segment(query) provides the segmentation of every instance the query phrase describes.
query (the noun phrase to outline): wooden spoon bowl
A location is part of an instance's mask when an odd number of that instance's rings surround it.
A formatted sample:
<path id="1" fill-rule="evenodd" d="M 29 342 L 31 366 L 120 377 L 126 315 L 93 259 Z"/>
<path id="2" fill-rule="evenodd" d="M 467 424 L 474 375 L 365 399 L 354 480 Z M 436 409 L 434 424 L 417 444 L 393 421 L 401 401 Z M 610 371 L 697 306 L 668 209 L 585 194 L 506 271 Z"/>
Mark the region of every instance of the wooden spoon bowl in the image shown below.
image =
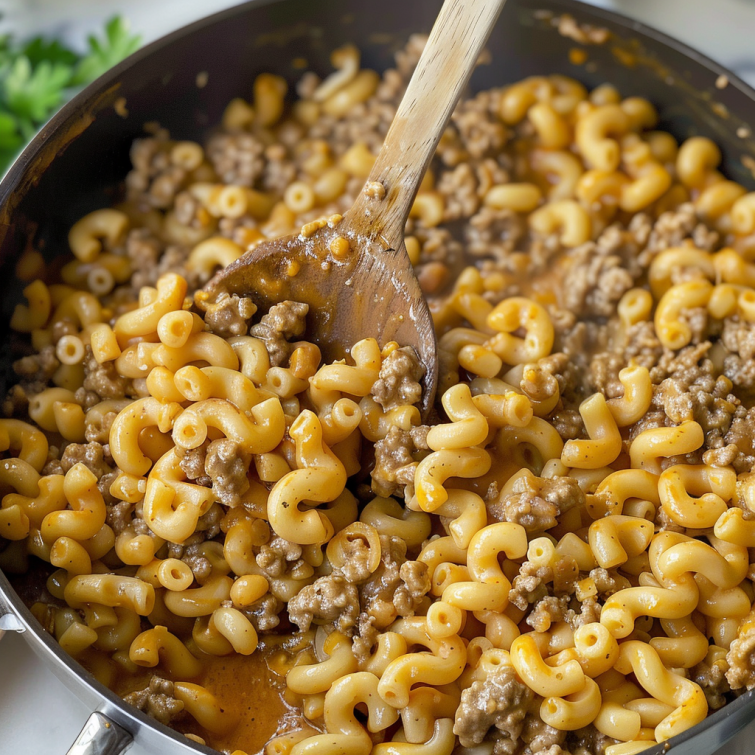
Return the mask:
<path id="1" fill-rule="evenodd" d="M 414 348 L 424 368 L 422 410 L 432 405 L 437 379 L 435 334 L 432 319 L 402 241 L 396 249 L 357 232 L 349 223 L 347 217 L 337 217 L 307 238 L 290 236 L 260 245 L 225 269 L 207 285 L 209 293 L 221 290 L 242 295 L 250 295 L 262 310 L 282 301 L 289 300 L 309 303 L 306 337 L 317 343 L 327 361 L 344 358 L 353 344 L 365 337 L 375 337 L 382 346 L 391 341 Z M 333 253 L 332 248 L 341 248 L 345 251 Z"/>

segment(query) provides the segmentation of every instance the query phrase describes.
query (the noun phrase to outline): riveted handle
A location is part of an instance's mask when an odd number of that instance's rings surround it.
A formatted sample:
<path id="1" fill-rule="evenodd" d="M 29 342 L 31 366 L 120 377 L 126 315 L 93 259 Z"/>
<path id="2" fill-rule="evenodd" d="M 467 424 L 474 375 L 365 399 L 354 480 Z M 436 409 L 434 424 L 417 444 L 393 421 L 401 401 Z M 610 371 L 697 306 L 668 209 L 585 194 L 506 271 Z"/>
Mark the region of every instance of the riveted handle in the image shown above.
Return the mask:
<path id="1" fill-rule="evenodd" d="M 131 734 L 99 712 L 94 712 L 87 720 L 76 740 L 68 751 L 67 755 L 121 755 L 132 745 L 133 741 Z"/>

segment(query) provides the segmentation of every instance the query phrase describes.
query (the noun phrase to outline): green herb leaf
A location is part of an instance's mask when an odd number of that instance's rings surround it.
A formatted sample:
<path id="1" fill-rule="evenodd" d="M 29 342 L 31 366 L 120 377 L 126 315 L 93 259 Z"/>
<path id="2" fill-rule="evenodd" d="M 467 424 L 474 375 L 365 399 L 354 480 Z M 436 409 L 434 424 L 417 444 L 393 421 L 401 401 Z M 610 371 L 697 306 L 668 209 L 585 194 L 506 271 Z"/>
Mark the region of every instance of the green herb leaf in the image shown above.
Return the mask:
<path id="1" fill-rule="evenodd" d="M 77 67 L 73 77 L 72 83 L 77 85 L 92 81 L 138 49 L 141 43 L 141 36 L 129 34 L 129 24 L 119 16 L 115 16 L 106 24 L 104 41 L 93 36 L 88 37 L 90 52 L 82 58 Z"/>
<path id="2" fill-rule="evenodd" d="M 5 102 L 9 110 L 19 117 L 38 122 L 44 122 L 51 112 L 62 102 L 63 90 L 71 80 L 72 68 L 66 64 L 42 61 L 34 69 L 26 55 L 20 55 L 11 66 L 3 84 Z"/>
<path id="3" fill-rule="evenodd" d="M 16 120 L 13 115 L 0 109 L 0 178 L 13 159 L 19 152 L 25 141 L 19 132 Z"/>
<path id="4" fill-rule="evenodd" d="M 72 88 L 88 83 L 137 49 L 140 44 L 140 37 L 129 33 L 128 24 L 117 15 L 106 24 L 104 37 L 89 37 L 89 51 L 82 58 L 59 40 L 36 37 L 23 44 L 16 42 L 11 35 L 0 35 L 0 175 L 23 145 L 32 138 L 38 129 L 52 114 L 62 102 L 72 95 Z"/>
<path id="5" fill-rule="evenodd" d="M 79 55 L 63 45 L 59 40 L 52 40 L 46 39 L 40 36 L 33 39 L 26 43 L 21 50 L 21 54 L 27 56 L 33 68 L 45 61 L 53 64 L 58 63 L 70 66 L 74 66 L 79 61 Z"/>
<path id="6" fill-rule="evenodd" d="M 19 132 L 17 121 L 12 114 L 0 110 L 0 151 L 9 151 L 14 152 L 22 146 L 23 140 Z"/>

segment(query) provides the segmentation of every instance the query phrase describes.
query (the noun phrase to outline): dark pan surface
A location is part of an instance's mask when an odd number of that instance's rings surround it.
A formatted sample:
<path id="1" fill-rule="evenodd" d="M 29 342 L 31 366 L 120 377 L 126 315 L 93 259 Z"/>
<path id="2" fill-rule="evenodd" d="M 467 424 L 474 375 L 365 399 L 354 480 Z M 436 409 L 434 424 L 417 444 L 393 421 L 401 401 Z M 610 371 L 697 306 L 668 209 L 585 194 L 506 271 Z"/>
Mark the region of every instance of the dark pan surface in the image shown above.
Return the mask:
<path id="1" fill-rule="evenodd" d="M 307 67 L 323 74 L 330 72 L 330 50 L 349 41 L 361 47 L 364 65 L 381 71 L 393 64 L 393 55 L 415 31 L 429 32 L 441 0 L 284 0 L 256 0 L 199 22 L 145 48 L 92 85 L 54 117 L 24 153 L 0 185 L 0 267 L 1 293 L 0 336 L 6 343 L 1 373 L 7 374 L 13 355 L 8 347 L 7 322 L 22 288 L 12 275 L 13 265 L 32 233 L 49 259 L 67 252 L 66 234 L 71 224 L 88 211 L 111 204 L 128 169 L 129 145 L 142 134 L 144 122 L 157 121 L 178 138 L 199 139 L 220 117 L 226 103 L 235 96 L 250 97 L 253 78 L 262 71 L 273 71 L 295 82 L 302 72 L 291 64 L 295 58 L 306 58 Z M 723 172 L 752 189 L 755 181 L 746 163 L 755 157 L 755 143 L 741 129 L 755 120 L 755 92 L 722 68 L 663 35 L 621 17 L 571 0 L 509 0 L 490 42 L 492 64 L 479 68 L 472 79 L 472 91 L 507 84 L 529 75 L 564 73 L 592 87 L 609 80 L 625 95 L 647 96 L 660 110 L 662 127 L 681 139 L 696 134 L 712 137 L 724 153 Z M 83 700 L 98 705 L 123 726 L 138 732 L 137 741 L 154 752 L 209 752 L 131 709 L 90 678 L 42 633 L 0 572 L 0 605 L 5 597 L 30 630 L 29 642 Z M 749 722 L 755 711 L 755 699 L 748 693 L 673 742 L 677 754 L 708 755 Z M 542 11 L 558 16 L 568 11 L 580 21 L 607 27 L 615 36 L 606 46 L 587 46 L 588 62 L 579 66 L 569 63 L 568 51 L 583 45 L 559 35 Z M 120 117 L 112 105 L 122 96 L 129 116 Z M 727 74 L 730 84 L 721 91 L 714 85 L 720 74 Z M 197 86 L 198 74 L 207 75 L 206 87 Z M 661 745 L 645 752 L 655 755 L 667 750 Z"/>

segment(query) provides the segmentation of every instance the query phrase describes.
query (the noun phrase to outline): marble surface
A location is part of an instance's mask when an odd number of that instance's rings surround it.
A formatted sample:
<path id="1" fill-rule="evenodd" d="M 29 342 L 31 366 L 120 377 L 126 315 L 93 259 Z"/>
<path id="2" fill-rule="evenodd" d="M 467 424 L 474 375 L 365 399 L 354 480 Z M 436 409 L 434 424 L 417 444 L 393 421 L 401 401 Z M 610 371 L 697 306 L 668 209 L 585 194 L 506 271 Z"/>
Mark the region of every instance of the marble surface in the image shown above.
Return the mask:
<path id="1" fill-rule="evenodd" d="M 64 755 L 91 711 L 36 659 L 21 636 L 9 633 L 0 642 L 0 666 L 3 682 L 0 686 L 0 755 Z M 61 34 L 78 47 L 85 34 L 101 28 L 103 21 L 117 11 L 127 14 L 133 29 L 142 34 L 145 41 L 151 41 L 174 29 L 211 13 L 238 4 L 232 0 L 133 0 L 6 0 L 0 0 L 0 34 L 11 29 L 20 36 L 43 32 Z M 645 22 L 682 40 L 738 73 L 755 85 L 755 51 L 752 44 L 752 31 L 755 26 L 755 0 L 642 0 L 593 0 L 594 4 L 613 9 Z M 726 755 L 751 755 L 755 730 L 754 722 L 725 749 Z M 128 755 L 149 755 L 144 749 L 133 745 Z"/>

